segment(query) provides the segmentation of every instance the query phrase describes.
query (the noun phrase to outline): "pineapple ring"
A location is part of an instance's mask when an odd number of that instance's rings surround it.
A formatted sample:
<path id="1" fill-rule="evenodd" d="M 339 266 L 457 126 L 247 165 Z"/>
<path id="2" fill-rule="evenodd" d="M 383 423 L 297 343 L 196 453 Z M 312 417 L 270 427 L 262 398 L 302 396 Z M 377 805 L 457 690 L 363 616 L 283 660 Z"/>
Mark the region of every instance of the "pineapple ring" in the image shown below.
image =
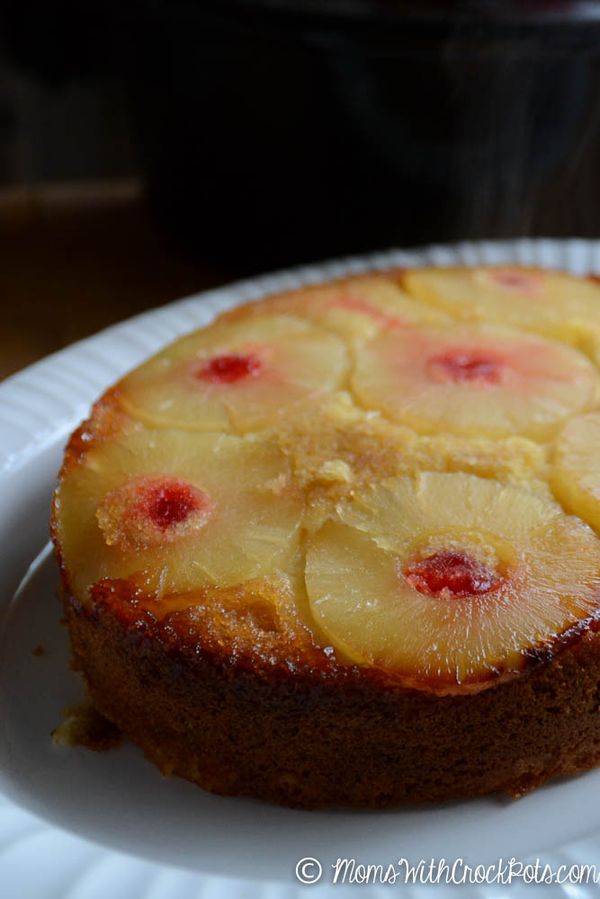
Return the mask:
<path id="1" fill-rule="evenodd" d="M 504 324 L 550 336 L 579 345 L 588 333 L 592 333 L 600 327 L 600 285 L 591 280 L 576 277 L 562 272 L 519 267 L 485 268 L 435 268 L 407 270 L 402 277 L 403 286 L 410 295 L 445 311 L 459 320 Z"/>
<path id="2" fill-rule="evenodd" d="M 395 283 L 383 277 L 370 275 L 357 277 L 330 285 L 321 285 L 305 290 L 272 297 L 243 310 L 263 315 L 266 307 L 272 313 L 295 315 L 306 317 L 342 337 L 364 339 L 371 337 L 383 329 L 402 327 L 413 324 L 440 324 L 451 321 L 448 315 L 411 297 Z M 236 317 L 237 309 L 231 316 Z"/>
<path id="3" fill-rule="evenodd" d="M 600 532 L 600 460 L 598 450 L 600 443 L 600 412 L 592 412 L 585 415 L 577 416 L 569 421 L 557 440 L 554 451 L 551 479 L 552 488 L 561 503 L 570 511 L 582 518 Z"/>
<path id="4" fill-rule="evenodd" d="M 357 354 L 356 369 L 352 379 L 353 388 L 362 405 L 378 408 L 391 418 L 424 434 L 434 433 L 440 430 L 460 435 L 502 437 L 520 434 L 540 441 L 552 436 L 568 415 L 589 408 L 598 397 L 600 380 L 594 365 L 576 350 L 553 341 L 504 329 L 462 326 L 449 329 L 415 328 L 384 332 L 362 346 Z"/>
<path id="5" fill-rule="evenodd" d="M 180 339 L 127 376 L 116 388 L 116 395 L 122 407 L 131 415 L 154 427 L 179 428 L 192 431 L 231 430 L 243 433 L 271 425 L 312 403 L 317 403 L 341 386 L 347 373 L 347 350 L 339 338 L 301 319 L 282 315 L 256 315 L 238 321 L 224 321 Z"/>
<path id="6" fill-rule="evenodd" d="M 529 658 L 546 657 L 571 629 L 600 617 L 600 541 L 586 524 L 568 515 L 553 501 L 493 480 L 460 473 L 421 473 L 414 477 L 394 478 L 377 484 L 338 505 L 336 518 L 327 522 L 308 544 L 305 576 L 312 615 L 329 640 L 356 662 L 381 668 L 400 679 L 407 686 L 442 693 L 481 689 L 522 670 Z"/>
<path id="7" fill-rule="evenodd" d="M 296 570 L 303 501 L 289 484 L 289 467 L 282 452 L 271 442 L 234 436 L 145 429 L 132 424 L 116 441 L 101 441 L 89 447 L 82 459 L 67 467 L 55 497 L 56 538 L 60 541 L 62 560 L 75 596 L 86 597 L 91 586 L 105 578 L 133 580 L 138 586 L 155 597 L 192 591 L 211 585 L 226 586 L 261 577 L 276 577 Z"/>

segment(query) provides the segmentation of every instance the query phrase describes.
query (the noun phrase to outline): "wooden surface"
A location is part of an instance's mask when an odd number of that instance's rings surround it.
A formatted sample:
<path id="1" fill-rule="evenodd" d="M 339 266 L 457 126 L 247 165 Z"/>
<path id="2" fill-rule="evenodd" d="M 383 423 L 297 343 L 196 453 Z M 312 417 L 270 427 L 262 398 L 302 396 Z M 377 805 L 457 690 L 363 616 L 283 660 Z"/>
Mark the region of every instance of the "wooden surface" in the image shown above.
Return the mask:
<path id="1" fill-rule="evenodd" d="M 228 280 L 227 275 L 185 258 L 153 221 L 143 202 L 138 185 L 132 181 L 0 190 L 0 379 L 5 377 L 40 358 L 100 329 L 137 313 Z"/>

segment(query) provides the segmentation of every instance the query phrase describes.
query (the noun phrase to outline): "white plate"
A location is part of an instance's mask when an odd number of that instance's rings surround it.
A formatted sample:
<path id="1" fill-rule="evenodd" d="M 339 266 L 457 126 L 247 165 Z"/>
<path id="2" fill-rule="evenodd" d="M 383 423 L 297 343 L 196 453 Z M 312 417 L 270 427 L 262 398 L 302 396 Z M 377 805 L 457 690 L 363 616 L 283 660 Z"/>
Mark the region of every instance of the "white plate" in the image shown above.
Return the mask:
<path id="1" fill-rule="evenodd" d="M 231 896 L 230 875 L 248 880 L 244 895 L 273 898 L 293 893 L 296 861 L 310 855 L 322 861 L 325 871 L 316 895 L 326 888 L 330 863 L 340 856 L 371 863 L 392 863 L 398 858 L 463 858 L 473 863 L 488 863 L 500 856 L 520 859 L 549 852 L 544 859 L 557 865 L 565 860 L 600 864 L 600 785 L 600 770 L 548 786 L 517 802 L 493 798 L 437 806 L 381 812 L 301 812 L 255 802 L 214 796 L 178 779 L 163 779 L 132 745 L 104 754 L 54 747 L 49 735 L 65 706 L 81 698 L 81 683 L 68 669 L 67 643 L 56 598 L 57 575 L 46 545 L 49 500 L 66 436 L 88 410 L 91 401 L 115 378 L 180 333 L 208 322 L 217 312 L 271 292 L 353 272 L 416 263 L 524 263 L 562 267 L 578 273 L 600 272 L 600 242 L 540 240 L 457 245 L 409 252 L 396 251 L 317 266 L 248 281 L 193 297 L 138 317 L 53 355 L 0 385 L 0 542 L 3 572 L 0 629 L 0 789 L 0 882 L 11 897 L 67 896 L 76 899 L 150 896 L 155 899 L 195 895 Z M 560 888 L 546 888 L 545 894 L 590 896 L 595 887 Z M 481 896 L 498 895 L 499 887 L 476 887 Z M 422 889 L 396 887 L 397 894 L 409 895 Z M 450 894 L 448 887 L 430 887 L 435 895 Z M 37 643 L 46 647 L 42 657 L 31 654 Z"/>

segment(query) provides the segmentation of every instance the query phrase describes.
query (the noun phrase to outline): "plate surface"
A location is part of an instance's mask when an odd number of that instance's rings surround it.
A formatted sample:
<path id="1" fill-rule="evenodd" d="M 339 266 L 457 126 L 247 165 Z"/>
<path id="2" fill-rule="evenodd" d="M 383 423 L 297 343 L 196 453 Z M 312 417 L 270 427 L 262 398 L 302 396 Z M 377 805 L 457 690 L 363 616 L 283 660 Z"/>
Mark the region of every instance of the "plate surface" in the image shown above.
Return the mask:
<path id="1" fill-rule="evenodd" d="M 130 744 L 108 753 L 56 748 L 49 737 L 64 707 L 82 698 L 80 679 L 69 671 L 66 634 L 61 626 L 55 567 L 47 545 L 48 507 L 65 440 L 99 393 L 118 376 L 182 332 L 207 323 L 221 310 L 273 292 L 353 272 L 418 263 L 523 263 L 562 267 L 578 273 L 600 272 L 600 242 L 538 240 L 437 247 L 411 252 L 398 251 L 317 266 L 249 281 L 189 298 L 118 325 L 40 362 L 0 385 L 0 540 L 3 576 L 0 609 L 0 790 L 0 883 L 14 885 L 6 894 L 27 897 L 65 896 L 68 882 L 70 899 L 110 895 L 159 899 L 177 896 L 232 895 L 225 875 L 254 880 L 243 895 L 294 895 L 296 862 L 307 855 L 320 859 L 326 871 L 321 884 L 312 890 L 316 896 L 326 889 L 328 866 L 339 857 L 386 864 L 398 859 L 463 858 L 475 864 L 543 854 L 551 864 L 600 863 L 600 788 L 600 770 L 548 786 L 516 802 L 496 798 L 386 812 L 304 812 L 278 808 L 246 800 L 216 797 L 178 779 L 164 779 Z M 398 893 L 428 892 L 450 894 L 448 887 L 396 887 Z M 573 895 L 567 887 L 545 887 L 545 895 Z M 498 885 L 473 888 L 482 896 L 498 895 Z M 592 884 L 577 887 L 577 897 L 592 895 Z M 39 643 L 45 648 L 42 656 L 31 653 Z M 512 886 L 511 896 L 527 886 Z M 336 896 L 347 890 L 336 886 Z"/>

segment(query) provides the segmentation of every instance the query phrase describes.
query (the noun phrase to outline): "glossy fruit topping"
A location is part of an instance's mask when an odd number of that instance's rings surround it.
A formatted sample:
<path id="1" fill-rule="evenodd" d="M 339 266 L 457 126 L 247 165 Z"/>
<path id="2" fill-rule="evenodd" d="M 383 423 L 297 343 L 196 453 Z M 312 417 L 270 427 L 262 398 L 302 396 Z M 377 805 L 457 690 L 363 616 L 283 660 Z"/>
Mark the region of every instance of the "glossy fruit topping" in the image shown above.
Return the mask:
<path id="1" fill-rule="evenodd" d="M 116 544 L 126 548 L 135 545 L 150 545 L 173 539 L 205 525 L 214 510 L 214 502 L 204 491 L 181 479 L 168 476 L 147 477 L 143 476 L 128 481 L 108 493 L 98 509 L 97 518 L 108 545 Z"/>
<path id="2" fill-rule="evenodd" d="M 258 375 L 264 365 L 257 354 L 249 353 L 247 354 L 225 354 L 213 357 L 201 366 L 196 375 L 199 379 L 216 384 L 231 384 Z"/>
<path id="3" fill-rule="evenodd" d="M 458 383 L 463 382 L 476 382 L 482 385 L 489 385 L 501 383 L 504 364 L 501 359 L 485 355 L 475 349 L 456 350 L 432 356 L 428 361 L 428 368 L 433 378 L 442 382 Z"/>
<path id="4" fill-rule="evenodd" d="M 437 552 L 429 556 L 409 562 L 404 569 L 403 574 L 409 585 L 421 593 L 428 596 L 463 597 L 485 594 L 497 589 L 503 580 L 484 563 L 463 552 L 449 550 Z"/>

